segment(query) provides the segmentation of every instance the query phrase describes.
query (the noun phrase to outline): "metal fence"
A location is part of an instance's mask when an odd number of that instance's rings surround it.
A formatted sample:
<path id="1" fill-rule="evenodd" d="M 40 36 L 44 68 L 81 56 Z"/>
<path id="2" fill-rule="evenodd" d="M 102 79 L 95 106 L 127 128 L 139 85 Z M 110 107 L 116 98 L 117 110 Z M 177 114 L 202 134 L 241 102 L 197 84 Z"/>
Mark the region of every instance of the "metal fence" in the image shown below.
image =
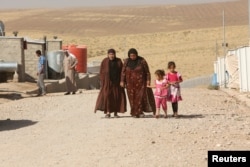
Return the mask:
<path id="1" fill-rule="evenodd" d="M 185 82 L 181 83 L 181 87 L 184 88 L 192 88 L 197 87 L 202 85 L 206 85 L 207 86 L 211 84 L 213 79 L 213 75 L 208 75 L 210 76 L 205 76 L 199 77 L 184 81 Z"/>

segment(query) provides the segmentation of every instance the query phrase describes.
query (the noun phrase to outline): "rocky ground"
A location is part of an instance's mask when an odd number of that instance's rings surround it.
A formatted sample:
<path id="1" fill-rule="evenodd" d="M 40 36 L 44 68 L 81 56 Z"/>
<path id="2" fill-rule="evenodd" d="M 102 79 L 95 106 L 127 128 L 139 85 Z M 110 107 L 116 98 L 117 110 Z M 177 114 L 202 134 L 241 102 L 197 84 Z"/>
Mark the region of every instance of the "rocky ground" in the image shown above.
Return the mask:
<path id="1" fill-rule="evenodd" d="M 1 166 L 10 167 L 24 167 L 65 166 L 108 167 L 112 166 L 123 167 L 137 167 L 141 166 L 154 167 L 160 167 L 207 166 L 207 154 L 208 150 L 250 150 L 250 113 L 246 103 L 239 100 L 235 96 L 223 91 L 210 90 L 203 88 L 196 88 L 194 89 L 183 89 L 182 93 L 184 99 L 180 104 L 180 118 L 158 119 L 153 118 L 150 114 L 145 118 L 136 119 L 129 116 L 129 111 L 125 114 L 120 114 L 121 118 L 115 119 L 105 119 L 103 113 L 99 112 L 94 114 L 93 110 L 98 93 L 98 91 L 88 91 L 74 95 L 64 96 L 63 93 L 49 94 L 43 97 L 33 97 L 29 96 L 0 104 L 0 160 Z M 169 115 L 173 114 L 169 103 Z"/>

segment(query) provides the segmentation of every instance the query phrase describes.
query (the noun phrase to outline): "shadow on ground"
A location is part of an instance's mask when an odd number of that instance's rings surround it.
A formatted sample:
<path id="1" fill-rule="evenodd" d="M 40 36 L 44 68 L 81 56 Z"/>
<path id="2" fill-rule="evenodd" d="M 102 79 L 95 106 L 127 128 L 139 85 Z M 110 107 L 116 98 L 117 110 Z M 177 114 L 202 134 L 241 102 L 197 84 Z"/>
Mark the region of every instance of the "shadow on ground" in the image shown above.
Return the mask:
<path id="1" fill-rule="evenodd" d="M 0 94 L 0 98 L 4 98 L 10 100 L 19 100 L 23 98 L 21 94 L 17 93 L 7 93 L 5 94 Z"/>
<path id="2" fill-rule="evenodd" d="M 175 117 L 168 115 L 168 120 L 169 118 L 172 119 L 170 118 L 183 119 L 192 119 L 203 118 L 206 116 L 199 114 L 193 114 L 189 115 L 180 115 L 177 117 Z M 139 119 L 143 119 L 150 118 L 154 119 L 156 118 L 152 115 L 146 115 L 142 118 L 137 118 L 130 116 L 125 116 L 119 115 L 119 118 L 113 118 L 115 117 L 108 118 L 102 117 L 102 119 L 117 119 L 124 118 Z M 164 118 L 163 114 L 162 116 L 161 114 L 160 118 Z"/>
<path id="3" fill-rule="evenodd" d="M 13 101 L 16 100 L 20 100 L 25 98 L 36 97 L 38 96 L 36 95 L 32 95 L 34 94 L 29 95 L 25 94 L 22 92 L 14 91 L 10 91 L 0 90 L 0 99 L 4 99 L 12 101 L 13 99 Z M 2 103 L 1 101 L 0 104 Z"/>
<path id="4" fill-rule="evenodd" d="M 192 114 L 190 115 L 180 115 L 179 114 L 178 119 L 194 119 L 199 118 L 203 118 L 206 116 L 199 114 Z"/>
<path id="5" fill-rule="evenodd" d="M 36 124 L 38 122 L 34 122 L 30 120 L 12 120 L 9 119 L 5 120 L 0 120 L 0 131 L 4 131 L 15 130 L 26 127 L 31 126 Z"/>

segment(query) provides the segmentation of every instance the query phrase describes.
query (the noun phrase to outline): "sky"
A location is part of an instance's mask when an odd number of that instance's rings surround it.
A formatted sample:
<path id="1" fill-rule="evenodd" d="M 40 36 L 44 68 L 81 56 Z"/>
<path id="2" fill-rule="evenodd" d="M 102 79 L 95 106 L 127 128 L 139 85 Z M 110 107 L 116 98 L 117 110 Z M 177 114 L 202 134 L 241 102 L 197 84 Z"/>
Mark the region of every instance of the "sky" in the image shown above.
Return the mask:
<path id="1" fill-rule="evenodd" d="M 0 0 L 0 9 L 13 9 L 34 8 L 57 8 L 78 7 L 95 7 L 110 6 L 114 6 L 135 5 L 150 5 L 167 4 L 165 5 L 174 4 L 192 4 L 201 3 L 214 2 L 218 2 L 233 1 L 231 0 Z"/>

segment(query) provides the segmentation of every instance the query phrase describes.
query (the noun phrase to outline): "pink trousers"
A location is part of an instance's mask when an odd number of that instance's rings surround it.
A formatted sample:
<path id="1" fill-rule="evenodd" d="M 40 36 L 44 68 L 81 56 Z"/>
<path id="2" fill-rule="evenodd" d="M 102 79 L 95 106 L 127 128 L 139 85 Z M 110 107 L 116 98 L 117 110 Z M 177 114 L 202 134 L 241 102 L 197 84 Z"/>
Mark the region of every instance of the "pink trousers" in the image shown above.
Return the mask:
<path id="1" fill-rule="evenodd" d="M 155 97 L 156 108 L 159 109 L 160 109 L 161 105 L 162 107 L 162 108 L 165 112 L 167 109 L 167 98 L 161 98 Z"/>

